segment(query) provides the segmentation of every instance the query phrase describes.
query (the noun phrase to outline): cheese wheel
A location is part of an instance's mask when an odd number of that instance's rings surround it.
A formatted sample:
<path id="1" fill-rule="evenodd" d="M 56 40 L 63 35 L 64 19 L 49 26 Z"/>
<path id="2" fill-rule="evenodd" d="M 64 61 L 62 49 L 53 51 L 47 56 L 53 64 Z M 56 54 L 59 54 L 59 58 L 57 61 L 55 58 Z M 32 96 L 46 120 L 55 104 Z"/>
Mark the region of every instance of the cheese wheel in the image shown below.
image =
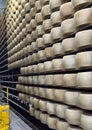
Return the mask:
<path id="1" fill-rule="evenodd" d="M 42 7 L 42 11 L 41 12 L 43 16 L 43 18 L 48 18 L 50 15 L 51 14 L 50 5 L 46 5 Z"/>
<path id="2" fill-rule="evenodd" d="M 32 10 L 30 11 L 32 19 L 33 18 L 35 18 L 36 12 L 35 8 L 34 7 L 30 9 Z"/>
<path id="3" fill-rule="evenodd" d="M 33 80 L 31 76 L 29 76 L 28 79 L 28 84 L 32 84 Z"/>
<path id="4" fill-rule="evenodd" d="M 31 5 L 32 8 L 35 4 L 35 0 L 29 0 L 29 1 Z"/>
<path id="5" fill-rule="evenodd" d="M 67 3 L 62 4 L 60 8 L 60 10 L 61 16 L 63 20 L 67 18 L 69 18 L 73 16 L 74 12 L 73 6 L 71 2 L 67 2 Z"/>
<path id="6" fill-rule="evenodd" d="M 45 92 L 45 88 L 39 88 L 39 93 L 40 97 L 45 97 L 46 93 Z"/>
<path id="7" fill-rule="evenodd" d="M 61 43 L 55 43 L 57 44 L 53 44 L 52 48 L 53 50 L 54 56 L 60 56 L 58 55 L 62 56 L 63 54 L 63 48 Z"/>
<path id="8" fill-rule="evenodd" d="M 57 12 L 53 12 L 51 15 L 51 21 L 53 26 L 60 25 L 61 23 L 61 18 L 60 11 L 55 11 Z"/>
<path id="9" fill-rule="evenodd" d="M 37 34 L 38 36 L 42 36 L 44 34 L 44 30 L 42 25 L 40 25 L 36 27 Z"/>
<path id="10" fill-rule="evenodd" d="M 81 117 L 81 125 L 84 130 L 91 130 L 92 128 L 92 113 L 91 116 L 89 112 L 89 114 L 84 113 L 86 114 L 82 114 Z"/>
<path id="11" fill-rule="evenodd" d="M 40 119 L 41 123 L 46 124 L 47 122 L 47 114 L 43 113 L 40 114 Z"/>
<path id="12" fill-rule="evenodd" d="M 53 42 L 54 41 L 61 40 L 62 38 L 62 34 L 61 27 L 55 27 L 51 29 L 51 34 Z M 57 33 L 56 34 L 56 32 L 57 32 Z"/>
<path id="13" fill-rule="evenodd" d="M 35 40 L 37 39 L 37 31 L 32 31 L 32 39 Z"/>
<path id="14" fill-rule="evenodd" d="M 26 13 L 25 17 L 26 23 L 29 22 L 30 22 L 31 18 L 31 14 L 30 13 Z"/>
<path id="15" fill-rule="evenodd" d="M 38 84 L 43 85 L 45 84 L 45 76 L 44 75 L 40 75 L 38 78 Z"/>
<path id="16" fill-rule="evenodd" d="M 32 31 L 31 25 L 30 24 L 26 24 L 26 28 L 27 32 L 28 33 Z"/>
<path id="17" fill-rule="evenodd" d="M 69 126 L 67 130 L 83 130 L 81 128 Z"/>
<path id="18" fill-rule="evenodd" d="M 87 52 L 83 52 L 77 53 L 76 57 L 77 59 L 77 67 L 80 68 L 88 68 L 92 67 L 92 58 L 91 60 L 92 56 L 92 52 L 90 51 L 85 51 Z M 86 60 L 85 61 L 85 59 L 86 59 Z"/>
<path id="19" fill-rule="evenodd" d="M 45 72 L 49 72 L 53 71 L 52 65 L 52 61 L 48 61 L 44 62 L 44 70 Z"/>
<path id="20" fill-rule="evenodd" d="M 60 118 L 65 119 L 65 112 L 68 107 L 68 106 L 60 104 L 56 104 L 56 116 Z"/>
<path id="21" fill-rule="evenodd" d="M 63 86 L 66 87 L 76 87 L 77 85 L 77 81 L 76 80 L 77 78 L 77 74 L 75 73 L 71 74 L 64 74 L 63 79 Z"/>
<path id="22" fill-rule="evenodd" d="M 52 89 L 46 89 L 46 95 L 47 99 L 51 99 L 54 100 L 55 99 L 54 94 L 54 90 Z"/>
<path id="23" fill-rule="evenodd" d="M 88 47 L 92 46 L 92 30 L 84 30 L 86 31 L 81 31 L 77 33 L 76 32 L 75 38 L 75 42 L 77 50 L 78 49 L 86 47 Z"/>
<path id="24" fill-rule="evenodd" d="M 53 52 L 52 47 L 47 47 L 49 48 L 45 48 L 45 52 L 46 58 L 52 58 L 53 56 Z"/>
<path id="25" fill-rule="evenodd" d="M 30 24 L 31 24 L 31 28 L 34 29 L 36 28 L 36 20 L 35 19 L 31 19 Z"/>
<path id="26" fill-rule="evenodd" d="M 43 27 L 46 32 L 50 32 L 50 31 L 52 27 L 51 23 L 51 19 L 47 19 L 43 21 Z"/>
<path id="27" fill-rule="evenodd" d="M 40 52 L 39 50 L 37 54 L 38 56 L 38 60 L 41 61 L 46 59 L 45 51 L 44 50 L 40 50 Z"/>
<path id="28" fill-rule="evenodd" d="M 78 73 L 77 78 L 77 83 L 78 87 L 83 88 L 92 88 L 92 72 L 81 72 L 83 73 Z"/>
<path id="29" fill-rule="evenodd" d="M 40 1 L 36 1 L 35 4 L 35 8 L 36 12 L 40 12 L 42 7 Z"/>
<path id="30" fill-rule="evenodd" d="M 33 100 L 33 104 L 35 108 L 39 108 L 39 99 L 35 98 Z"/>
<path id="31" fill-rule="evenodd" d="M 78 101 L 78 106 L 84 109 L 88 110 L 92 110 L 92 102 L 91 104 L 92 100 L 92 94 L 81 93 L 79 96 Z"/>
<path id="32" fill-rule="evenodd" d="M 33 108 L 30 104 L 30 107 L 29 112 L 31 116 L 34 116 L 34 109 L 35 111 L 34 106 Z"/>
<path id="33" fill-rule="evenodd" d="M 63 75 L 61 74 L 56 74 L 55 76 L 54 74 L 53 81 L 53 85 L 56 86 L 60 86 L 60 88 L 63 84 Z"/>
<path id="34" fill-rule="evenodd" d="M 38 76 L 33 76 L 33 80 L 32 83 L 34 84 L 38 84 Z"/>
<path id="35" fill-rule="evenodd" d="M 52 63 L 53 71 L 62 71 L 63 69 L 63 65 L 61 57 L 60 59 L 56 59 L 52 60 Z"/>
<path id="36" fill-rule="evenodd" d="M 29 2 L 27 2 L 26 4 L 25 2 L 24 8 L 26 12 L 30 11 L 31 6 Z"/>
<path id="37" fill-rule="evenodd" d="M 48 115 L 47 118 L 47 123 L 48 127 L 52 129 L 56 129 L 56 125 L 57 119 L 58 118 L 52 117 Z"/>
<path id="38" fill-rule="evenodd" d="M 44 34 L 43 37 L 44 45 L 47 46 L 52 44 L 52 38 L 50 33 L 46 33 L 48 34 Z"/>
<path id="39" fill-rule="evenodd" d="M 65 94 L 64 99 L 65 103 L 70 105 L 77 106 L 78 102 L 78 100 L 79 92 L 73 91 L 66 91 Z"/>
<path id="40" fill-rule="evenodd" d="M 43 100 L 40 100 L 39 102 L 39 106 L 40 110 L 44 112 L 45 111 L 46 111 L 47 102 Z"/>
<path id="41" fill-rule="evenodd" d="M 62 43 L 63 52 L 66 53 L 74 51 L 75 49 L 76 44 L 75 43 L 75 38 L 67 38 L 63 40 Z M 67 43 L 68 43 L 68 44 L 67 45 Z"/>
<path id="42" fill-rule="evenodd" d="M 55 115 L 56 104 L 55 103 L 47 102 L 47 106 L 46 107 L 47 113 L 51 115 Z"/>
<path id="43" fill-rule="evenodd" d="M 38 70 L 38 73 L 43 73 L 45 71 L 44 66 L 44 64 L 43 63 L 39 63 L 37 66 Z"/>
<path id="44" fill-rule="evenodd" d="M 74 20 L 74 18 L 69 18 L 71 19 L 67 19 L 62 22 L 61 26 L 63 38 L 65 38 L 72 35 L 76 32 Z"/>
<path id="45" fill-rule="evenodd" d="M 73 125 L 77 125 L 80 126 L 80 122 L 82 111 L 83 110 L 75 109 L 70 108 L 72 109 L 66 109 L 65 114 L 65 118 L 69 124 Z"/>
<path id="46" fill-rule="evenodd" d="M 52 11 L 57 10 L 59 10 L 60 5 L 62 4 L 61 0 L 50 0 L 50 6 Z"/>
<path id="47" fill-rule="evenodd" d="M 59 89 L 54 89 L 55 102 L 56 101 L 63 102 L 64 100 L 65 90 L 61 89 L 63 90 Z"/>
<path id="48" fill-rule="evenodd" d="M 37 23 L 37 24 L 41 24 L 43 21 L 42 13 L 36 13 L 35 18 L 35 19 Z"/>
<path id="49" fill-rule="evenodd" d="M 57 130 L 61 130 L 62 127 L 62 130 L 67 130 L 68 126 L 68 123 L 62 120 L 59 120 L 58 118 L 57 122 L 56 127 Z"/>
<path id="50" fill-rule="evenodd" d="M 45 84 L 48 85 L 53 85 L 53 75 L 46 75 L 45 78 Z"/>
<path id="51" fill-rule="evenodd" d="M 39 96 L 39 88 L 38 87 L 34 87 L 34 95 Z"/>
<path id="52" fill-rule="evenodd" d="M 39 120 L 40 118 L 40 111 L 35 109 L 34 114 L 35 118 Z"/>
<path id="53" fill-rule="evenodd" d="M 23 88 L 25 89 L 25 93 L 28 93 L 29 92 L 29 88 L 30 87 L 26 86 Z"/>
<path id="54" fill-rule="evenodd" d="M 77 11 L 74 15 L 74 20 L 76 28 L 80 28 L 78 29 L 82 28 L 85 28 L 90 25 L 92 25 L 92 17 L 91 19 L 92 13 L 92 8 L 85 8 L 87 9 L 83 9 L 79 11 Z"/>
<path id="55" fill-rule="evenodd" d="M 21 16 L 24 17 L 26 13 L 26 12 L 23 8 L 21 11 Z"/>
<path id="56" fill-rule="evenodd" d="M 37 46 L 36 42 L 32 42 L 31 44 L 32 48 L 32 52 L 36 51 L 37 50 Z"/>
<path id="57" fill-rule="evenodd" d="M 43 38 L 37 38 L 37 41 L 36 39 L 38 49 L 40 49 L 44 48 L 44 43 Z"/>
<path id="58" fill-rule="evenodd" d="M 80 0 L 82 1 L 71 0 L 72 3 L 75 9 L 78 10 L 84 8 L 92 3 L 92 1 L 90 0 Z"/>
<path id="59" fill-rule="evenodd" d="M 72 70 L 76 69 L 76 55 L 66 55 L 68 56 L 64 56 L 63 59 L 63 64 L 64 70 Z"/>

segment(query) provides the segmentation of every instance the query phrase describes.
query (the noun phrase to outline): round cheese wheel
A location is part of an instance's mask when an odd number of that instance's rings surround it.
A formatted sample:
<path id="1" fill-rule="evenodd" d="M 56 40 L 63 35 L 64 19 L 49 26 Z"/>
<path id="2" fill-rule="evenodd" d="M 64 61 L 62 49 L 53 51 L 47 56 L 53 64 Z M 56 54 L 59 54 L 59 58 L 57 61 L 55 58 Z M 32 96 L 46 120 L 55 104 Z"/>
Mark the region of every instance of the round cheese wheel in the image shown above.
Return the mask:
<path id="1" fill-rule="evenodd" d="M 88 110 L 92 110 L 92 102 L 91 104 L 92 100 L 92 94 L 81 93 L 79 96 L 78 101 L 78 106 L 84 109 Z"/>
<path id="2" fill-rule="evenodd" d="M 47 106 L 46 107 L 47 113 L 51 115 L 55 115 L 56 104 L 55 103 L 47 102 Z"/>
<path id="3" fill-rule="evenodd" d="M 46 88 L 39 88 L 39 93 L 40 97 L 46 97 L 45 94 L 46 96 L 45 89 Z"/>
<path id="4" fill-rule="evenodd" d="M 37 54 L 38 56 L 38 60 L 41 61 L 42 61 L 46 59 L 45 51 L 44 50 L 40 50 L 40 52 L 39 50 Z"/>
<path id="5" fill-rule="evenodd" d="M 76 55 L 67 55 L 63 57 L 63 64 L 64 70 L 72 70 L 76 69 Z"/>
<path id="6" fill-rule="evenodd" d="M 38 84 L 43 85 L 45 84 L 45 75 L 40 75 L 38 78 Z"/>
<path id="7" fill-rule="evenodd" d="M 52 60 L 52 63 L 53 71 L 62 71 L 63 69 L 63 65 L 61 57 L 60 59 L 56 59 Z"/>
<path id="8" fill-rule="evenodd" d="M 47 99 L 51 99 L 54 100 L 55 99 L 54 94 L 54 90 L 52 89 L 46 89 L 46 95 Z"/>
<path id="9" fill-rule="evenodd" d="M 83 88 L 92 88 L 92 72 L 81 72 L 83 73 L 78 73 L 77 78 L 77 83 L 78 87 Z"/>
<path id="10" fill-rule="evenodd" d="M 82 114 L 81 117 L 81 125 L 84 130 L 91 130 L 92 128 L 92 114 L 91 116 L 89 112 L 89 114 L 84 113 L 86 114 Z"/>
<path id="11" fill-rule="evenodd" d="M 29 0 L 29 1 L 31 5 L 32 8 L 35 4 L 35 1 L 37 0 Z"/>
<path id="12" fill-rule="evenodd" d="M 35 98 L 33 100 L 33 104 L 35 108 L 39 108 L 39 99 Z"/>
<path id="13" fill-rule="evenodd" d="M 29 112 L 31 116 L 34 116 L 34 109 L 35 111 L 34 106 L 33 108 L 30 104 Z"/>
<path id="14" fill-rule="evenodd" d="M 40 110 L 44 112 L 45 111 L 46 111 L 47 102 L 43 100 L 40 100 L 39 102 L 39 106 Z"/>
<path id="15" fill-rule="evenodd" d="M 26 4 L 25 2 L 24 8 L 26 12 L 30 11 L 31 6 L 30 3 L 31 2 L 27 2 Z"/>
<path id="16" fill-rule="evenodd" d="M 72 3 L 75 9 L 78 10 L 83 8 L 91 4 L 92 2 L 91 0 L 80 0 L 82 1 L 71 0 Z"/>
<path id="17" fill-rule="evenodd" d="M 69 126 L 67 130 L 83 130 L 81 128 Z"/>
<path id="18" fill-rule="evenodd" d="M 75 73 L 71 74 L 64 74 L 63 79 L 63 86 L 66 87 L 76 87 L 77 85 L 77 80 L 76 82 L 77 76 L 76 78 L 77 74 Z"/>
<path id="19" fill-rule="evenodd" d="M 50 33 L 46 33 L 48 34 L 44 34 L 43 37 L 44 45 L 47 46 L 52 44 L 52 38 Z"/>
<path id="20" fill-rule="evenodd" d="M 45 84 L 48 85 L 53 85 L 53 75 L 46 75 L 45 78 Z"/>
<path id="21" fill-rule="evenodd" d="M 39 63 L 37 66 L 38 70 L 38 73 L 43 73 L 45 71 L 44 66 L 44 64 L 43 63 Z"/>
<path id="22" fill-rule="evenodd" d="M 52 117 L 48 115 L 47 118 L 47 123 L 48 127 L 52 129 L 56 129 L 57 118 L 53 117 Z"/>
<path id="23" fill-rule="evenodd" d="M 60 86 L 60 88 L 63 84 L 63 75 L 61 74 L 55 74 L 53 78 L 53 85 L 56 86 Z"/>
<path id="24" fill-rule="evenodd" d="M 60 43 L 53 44 L 52 48 L 53 50 L 54 56 L 62 56 L 63 54 L 63 49 L 61 41 Z"/>
<path id="25" fill-rule="evenodd" d="M 31 18 L 31 14 L 30 13 L 26 13 L 25 17 L 26 23 L 30 22 Z"/>
<path id="26" fill-rule="evenodd" d="M 37 31 L 32 31 L 32 39 L 35 40 L 37 39 Z"/>
<path id="27" fill-rule="evenodd" d="M 36 27 L 37 34 L 38 36 L 42 36 L 44 33 L 44 29 L 42 25 L 40 25 Z"/>
<path id="28" fill-rule="evenodd" d="M 35 19 L 31 19 L 30 24 L 31 24 L 31 28 L 34 29 L 36 28 L 36 20 Z"/>
<path id="29" fill-rule="evenodd" d="M 31 8 L 31 12 L 30 10 L 31 16 L 33 18 L 35 18 L 36 12 L 35 7 Z"/>
<path id="30" fill-rule="evenodd" d="M 69 124 L 73 125 L 77 125 L 80 126 L 80 122 L 82 111 L 83 110 L 75 109 L 70 108 L 72 109 L 66 109 L 65 114 L 65 118 Z"/>
<path id="31" fill-rule="evenodd" d="M 33 80 L 32 83 L 34 84 L 38 84 L 38 76 L 33 76 Z"/>
<path id="32" fill-rule="evenodd" d="M 40 12 L 42 7 L 40 1 L 36 1 L 35 4 L 35 8 L 36 12 Z"/>
<path id="33" fill-rule="evenodd" d="M 60 25 L 61 23 L 61 18 L 60 11 L 56 11 L 52 13 L 51 16 L 51 21 L 53 26 Z"/>
<path id="34" fill-rule="evenodd" d="M 77 63 L 77 67 L 80 68 L 88 68 L 92 67 L 92 58 L 91 60 L 92 56 L 92 52 L 90 51 L 85 51 L 87 52 L 83 52 L 77 53 L 76 57 Z M 85 59 L 86 59 L 86 60 L 85 61 Z"/>
<path id="35" fill-rule="evenodd" d="M 36 13 L 35 18 L 35 19 L 37 23 L 37 24 L 41 24 L 43 21 L 42 13 Z"/>
<path id="36" fill-rule="evenodd" d="M 68 107 L 69 106 L 58 104 L 56 106 L 56 116 L 60 118 L 65 119 L 65 112 Z"/>
<path id="37" fill-rule="evenodd" d="M 92 46 L 92 30 L 84 30 L 86 31 L 81 31 L 77 33 L 76 32 L 75 38 L 75 42 L 77 50 L 78 49 Z"/>
<path id="38" fill-rule="evenodd" d="M 62 120 L 57 119 L 59 120 L 57 120 L 56 128 L 57 130 L 61 130 L 62 127 L 63 130 L 67 130 L 68 126 L 68 123 Z"/>
<path id="39" fill-rule="evenodd" d="M 44 48 L 44 43 L 43 38 L 37 38 L 37 41 L 36 39 L 38 49 L 40 49 Z"/>
<path id="40" fill-rule="evenodd" d="M 73 6 L 71 2 L 67 2 L 67 3 L 62 4 L 60 8 L 60 10 L 61 16 L 63 20 L 67 18 L 69 18 L 73 16 L 74 12 Z"/>
<path id="41" fill-rule="evenodd" d="M 60 10 L 59 9 L 60 5 L 62 4 L 61 0 L 50 0 L 50 6 L 52 11 Z"/>
<path id="42" fill-rule="evenodd" d="M 57 41 L 62 39 L 62 34 L 61 27 L 55 27 L 51 29 L 51 33 L 52 39 L 53 41 Z M 57 32 L 57 33 L 56 34 L 56 32 Z"/>
<path id="43" fill-rule="evenodd" d="M 79 11 L 77 11 L 74 15 L 74 20 L 76 28 L 82 29 L 80 28 L 85 28 L 90 25 L 92 25 L 92 18 L 91 20 L 92 12 L 92 8 L 85 8 L 87 9 L 83 9 Z"/>
<path id="44" fill-rule="evenodd" d="M 47 72 L 51 72 L 53 70 L 52 65 L 52 61 L 48 61 L 44 62 L 44 71 Z"/>
<path id="45" fill-rule="evenodd" d="M 69 18 L 71 19 L 67 19 L 62 22 L 61 26 L 63 38 L 65 38 L 72 35 L 76 32 L 74 20 L 74 18 Z"/>
<path id="46" fill-rule="evenodd" d="M 63 40 L 62 43 L 63 52 L 66 53 L 71 52 L 75 50 L 75 44 L 76 46 L 75 42 L 75 38 L 67 38 Z M 68 44 L 67 45 L 67 43 L 68 43 Z"/>
<path id="47" fill-rule="evenodd" d="M 45 53 L 47 60 L 49 58 L 53 58 L 53 51 L 52 47 L 49 47 L 45 48 Z"/>
<path id="48" fill-rule="evenodd" d="M 39 96 L 39 88 L 38 87 L 34 87 L 34 95 Z"/>
<path id="49" fill-rule="evenodd" d="M 70 105 L 77 106 L 78 102 L 78 100 L 79 92 L 73 91 L 66 91 L 65 94 L 64 99 L 65 103 Z"/>
<path id="50" fill-rule="evenodd" d="M 50 32 L 50 31 L 52 27 L 51 23 L 51 19 L 47 19 L 43 21 L 43 27 L 45 31 L 46 32 Z"/>
<path id="51" fill-rule="evenodd" d="M 50 15 L 51 14 L 50 5 L 49 4 L 42 7 L 42 9 L 41 14 L 42 12 L 43 18 L 48 18 Z"/>
<path id="52" fill-rule="evenodd" d="M 40 111 L 35 109 L 34 114 L 35 118 L 39 120 L 40 118 Z"/>
<path id="53" fill-rule="evenodd" d="M 61 89 L 54 89 L 55 102 L 56 101 L 63 102 L 64 100 L 65 90 Z"/>
<path id="54" fill-rule="evenodd" d="M 47 114 L 43 113 L 40 114 L 40 119 L 41 123 L 46 124 L 47 122 Z"/>
<path id="55" fill-rule="evenodd" d="M 29 33 L 32 31 L 31 24 L 26 24 L 26 28 L 28 34 Z"/>

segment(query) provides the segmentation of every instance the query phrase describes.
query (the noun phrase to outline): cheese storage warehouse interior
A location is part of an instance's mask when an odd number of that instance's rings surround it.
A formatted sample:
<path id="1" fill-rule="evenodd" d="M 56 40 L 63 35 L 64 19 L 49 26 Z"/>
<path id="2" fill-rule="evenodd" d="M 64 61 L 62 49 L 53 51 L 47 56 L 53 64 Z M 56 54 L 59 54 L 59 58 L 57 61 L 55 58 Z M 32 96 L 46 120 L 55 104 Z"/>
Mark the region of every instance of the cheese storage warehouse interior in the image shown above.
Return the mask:
<path id="1" fill-rule="evenodd" d="M 28 130 L 44 130 L 92 130 L 92 0 L 6 0 L 0 0 L 1 4 L 0 5 L 1 14 L 0 19 L 0 81 L 1 91 L 6 97 L 7 95 L 6 88 L 8 88 L 9 94 L 8 102 L 14 112 L 23 120 L 29 125 Z M 20 123 L 21 127 L 24 123 Z M 28 129 L 24 126 L 24 130 Z M 12 122 L 12 116 L 11 119 Z M 18 130 L 18 128 L 15 129 Z"/>

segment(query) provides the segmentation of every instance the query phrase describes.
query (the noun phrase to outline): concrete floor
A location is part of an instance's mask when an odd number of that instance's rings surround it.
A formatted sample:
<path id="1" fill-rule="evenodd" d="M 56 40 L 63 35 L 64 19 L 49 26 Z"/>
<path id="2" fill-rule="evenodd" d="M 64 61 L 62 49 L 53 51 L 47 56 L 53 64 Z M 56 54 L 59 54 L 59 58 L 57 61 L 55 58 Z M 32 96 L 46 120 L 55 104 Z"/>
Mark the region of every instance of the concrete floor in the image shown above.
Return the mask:
<path id="1" fill-rule="evenodd" d="M 21 119 L 13 112 L 11 110 L 10 117 L 11 122 L 10 120 L 11 123 L 10 124 L 10 130 L 32 130 L 32 128 L 31 128 Z"/>

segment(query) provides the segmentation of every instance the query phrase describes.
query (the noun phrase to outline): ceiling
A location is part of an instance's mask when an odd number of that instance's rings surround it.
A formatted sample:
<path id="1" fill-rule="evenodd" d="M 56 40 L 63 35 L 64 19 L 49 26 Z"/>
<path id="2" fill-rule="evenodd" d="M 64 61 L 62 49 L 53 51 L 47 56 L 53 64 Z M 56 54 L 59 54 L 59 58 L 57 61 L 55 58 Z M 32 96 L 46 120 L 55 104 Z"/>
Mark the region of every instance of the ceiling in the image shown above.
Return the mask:
<path id="1" fill-rule="evenodd" d="M 3 11 L 6 6 L 6 0 L 0 0 L 0 15 L 4 14 L 3 13 Z"/>

